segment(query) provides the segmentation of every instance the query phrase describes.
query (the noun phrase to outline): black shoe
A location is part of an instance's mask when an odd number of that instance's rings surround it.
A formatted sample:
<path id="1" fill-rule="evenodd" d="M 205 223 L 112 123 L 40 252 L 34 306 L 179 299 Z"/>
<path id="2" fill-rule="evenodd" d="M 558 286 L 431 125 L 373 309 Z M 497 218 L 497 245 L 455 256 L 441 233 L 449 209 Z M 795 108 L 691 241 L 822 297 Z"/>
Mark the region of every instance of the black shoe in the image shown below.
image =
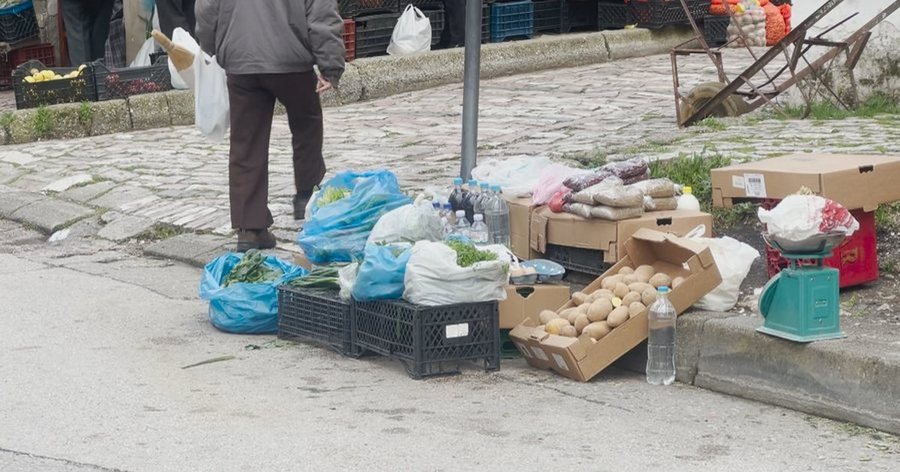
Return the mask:
<path id="1" fill-rule="evenodd" d="M 312 197 L 313 193 L 311 190 L 307 192 L 303 192 L 296 194 L 293 198 L 293 214 L 295 220 L 301 220 L 305 219 L 305 215 L 306 207 Z"/>
<path id="2" fill-rule="evenodd" d="M 238 240 L 236 250 L 236 252 L 241 253 L 245 252 L 251 249 L 255 249 L 259 250 L 264 249 L 270 249 L 275 248 L 277 243 L 273 234 L 267 230 L 238 230 Z"/>

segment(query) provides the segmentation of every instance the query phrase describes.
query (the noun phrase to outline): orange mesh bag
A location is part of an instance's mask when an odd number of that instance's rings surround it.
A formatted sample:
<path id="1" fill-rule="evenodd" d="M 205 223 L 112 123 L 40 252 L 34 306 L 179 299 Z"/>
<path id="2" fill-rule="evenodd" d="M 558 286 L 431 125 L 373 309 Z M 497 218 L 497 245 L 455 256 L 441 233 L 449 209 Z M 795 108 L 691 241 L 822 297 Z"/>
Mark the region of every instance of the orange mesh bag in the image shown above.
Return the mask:
<path id="1" fill-rule="evenodd" d="M 760 3 L 766 14 L 766 46 L 773 46 L 787 34 L 784 18 L 780 9 L 766 0 L 761 0 Z"/>

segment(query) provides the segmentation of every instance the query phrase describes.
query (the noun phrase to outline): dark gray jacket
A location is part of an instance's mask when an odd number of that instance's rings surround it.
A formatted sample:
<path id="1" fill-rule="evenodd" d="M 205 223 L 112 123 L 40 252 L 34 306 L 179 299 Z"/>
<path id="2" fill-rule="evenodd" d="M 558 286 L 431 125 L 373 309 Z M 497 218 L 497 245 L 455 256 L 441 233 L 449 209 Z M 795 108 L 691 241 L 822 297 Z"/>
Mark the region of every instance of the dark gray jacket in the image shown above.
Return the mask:
<path id="1" fill-rule="evenodd" d="M 196 32 L 201 48 L 207 53 L 216 57 L 218 63 L 231 75 L 292 73 L 309 71 L 316 65 L 323 76 L 336 86 L 344 70 L 343 22 L 338 13 L 336 0 L 197 0 L 195 8 L 196 18 Z"/>

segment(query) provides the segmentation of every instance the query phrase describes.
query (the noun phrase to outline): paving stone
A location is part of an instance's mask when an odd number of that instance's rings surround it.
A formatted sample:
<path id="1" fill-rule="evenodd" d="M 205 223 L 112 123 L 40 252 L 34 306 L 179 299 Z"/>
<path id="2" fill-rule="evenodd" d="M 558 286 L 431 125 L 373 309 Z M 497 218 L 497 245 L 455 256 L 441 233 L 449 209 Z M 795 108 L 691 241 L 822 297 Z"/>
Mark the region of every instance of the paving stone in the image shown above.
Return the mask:
<path id="1" fill-rule="evenodd" d="M 98 231 L 97 235 L 102 238 L 118 242 L 127 240 L 146 232 L 154 226 L 153 220 L 129 215 L 120 215 L 122 216 L 109 222 Z"/>
<path id="2" fill-rule="evenodd" d="M 231 238 L 207 234 L 183 234 L 174 237 L 153 243 L 147 246 L 144 251 L 148 255 L 185 262 L 196 265 L 204 265 L 212 259 L 214 254 L 227 251 L 226 246 L 233 243 Z"/>
<path id="3" fill-rule="evenodd" d="M 55 199 L 46 198 L 37 200 L 16 210 L 10 215 L 11 219 L 32 225 L 49 234 L 54 232 L 74 222 L 94 214 L 94 210 L 83 206 Z"/>
<path id="4" fill-rule="evenodd" d="M 123 205 L 142 199 L 153 196 L 153 192 L 145 188 L 132 185 L 125 185 L 113 189 L 97 198 L 90 201 L 89 204 L 105 208 L 116 209 Z"/>
<path id="5" fill-rule="evenodd" d="M 111 181 L 101 181 L 98 182 L 82 186 L 71 188 L 63 192 L 60 196 L 67 199 L 85 203 L 98 197 L 116 187 L 118 185 Z"/>
<path id="6" fill-rule="evenodd" d="M 46 192 L 54 192 L 59 193 L 67 190 L 74 186 L 87 183 L 93 180 L 93 177 L 89 174 L 76 174 L 55 181 L 44 187 L 42 190 Z"/>
<path id="7" fill-rule="evenodd" d="M 14 212 L 27 205 L 44 198 L 46 198 L 37 193 L 19 191 L 13 191 L 3 192 L 0 197 L 0 218 L 10 218 Z"/>

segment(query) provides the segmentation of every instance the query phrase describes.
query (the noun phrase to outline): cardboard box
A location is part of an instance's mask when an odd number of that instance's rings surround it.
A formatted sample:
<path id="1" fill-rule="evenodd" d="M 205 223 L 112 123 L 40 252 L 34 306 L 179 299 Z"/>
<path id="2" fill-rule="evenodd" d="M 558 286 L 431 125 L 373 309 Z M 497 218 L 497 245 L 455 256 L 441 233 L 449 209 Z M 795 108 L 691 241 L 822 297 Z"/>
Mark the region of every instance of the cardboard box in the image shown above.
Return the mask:
<path id="1" fill-rule="evenodd" d="M 569 301 L 571 294 L 568 285 L 535 285 L 519 286 L 511 285 L 506 287 L 507 299 L 499 303 L 500 329 L 510 329 L 516 327 L 526 319 L 530 318 L 537 319 L 539 313 L 543 310 L 555 310 Z"/>
<path id="2" fill-rule="evenodd" d="M 647 228 L 682 236 L 700 225 L 706 225 L 706 236 L 711 236 L 713 217 L 707 213 L 690 211 L 677 211 L 647 212 L 642 217 L 615 222 L 595 219 L 587 219 L 568 213 L 554 213 L 544 206 L 532 212 L 531 223 L 531 249 L 540 253 L 547 253 L 547 244 L 598 250 L 603 251 L 603 263 L 614 264 L 619 260 L 624 252 L 625 242 L 640 229 Z"/>
<path id="3" fill-rule="evenodd" d="M 866 155 L 796 154 L 711 170 L 711 175 L 714 206 L 729 208 L 742 201 L 765 199 L 781 199 L 798 191 L 802 185 L 807 187 L 817 194 L 835 201 L 852 210 L 873 211 L 881 204 L 900 200 L 900 156 Z"/>
<path id="4" fill-rule="evenodd" d="M 510 338 L 531 366 L 553 370 L 561 375 L 580 381 L 588 381 L 619 358 L 647 339 L 649 307 L 640 314 L 628 320 L 596 343 L 587 335 L 575 338 L 548 334 L 538 327 L 539 321 L 530 318 L 511 331 Z M 709 249 L 692 241 L 649 229 L 640 229 L 625 244 L 626 256 L 583 291 L 590 293 L 600 288 L 600 282 L 604 277 L 615 274 L 624 266 L 636 267 L 645 264 L 653 265 L 659 271 L 674 277 L 680 276 L 686 278 L 683 283 L 670 292 L 670 300 L 679 314 L 685 311 L 698 300 L 721 283 L 721 276 Z M 561 310 L 575 305 L 570 300 Z"/>
<path id="5" fill-rule="evenodd" d="M 527 260 L 535 258 L 536 254 L 530 246 L 531 217 L 536 207 L 532 203 L 531 198 L 508 198 L 510 225 L 510 249 L 517 257 L 523 260 Z"/>

